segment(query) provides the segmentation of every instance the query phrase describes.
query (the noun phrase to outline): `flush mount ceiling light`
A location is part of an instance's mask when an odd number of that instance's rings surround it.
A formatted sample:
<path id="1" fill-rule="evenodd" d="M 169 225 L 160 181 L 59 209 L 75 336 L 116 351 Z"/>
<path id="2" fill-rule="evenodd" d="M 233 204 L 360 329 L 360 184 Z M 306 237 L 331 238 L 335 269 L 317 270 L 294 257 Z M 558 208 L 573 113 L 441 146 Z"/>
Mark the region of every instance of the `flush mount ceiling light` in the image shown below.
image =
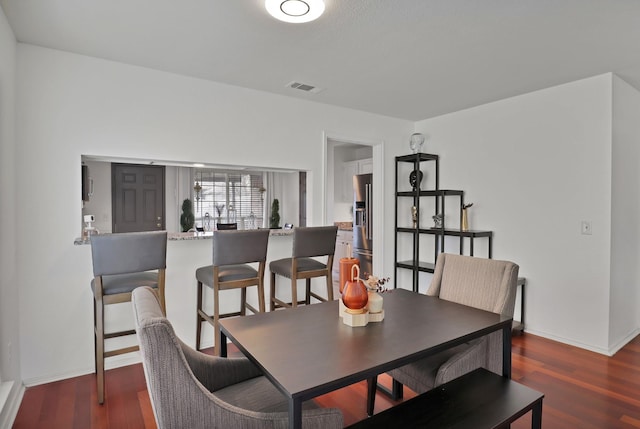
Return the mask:
<path id="1" fill-rule="evenodd" d="M 324 11 L 325 7 L 323 0 L 265 0 L 265 8 L 272 16 L 279 20 L 292 23 L 300 23 L 309 22 L 314 20 L 321 16 Z"/>

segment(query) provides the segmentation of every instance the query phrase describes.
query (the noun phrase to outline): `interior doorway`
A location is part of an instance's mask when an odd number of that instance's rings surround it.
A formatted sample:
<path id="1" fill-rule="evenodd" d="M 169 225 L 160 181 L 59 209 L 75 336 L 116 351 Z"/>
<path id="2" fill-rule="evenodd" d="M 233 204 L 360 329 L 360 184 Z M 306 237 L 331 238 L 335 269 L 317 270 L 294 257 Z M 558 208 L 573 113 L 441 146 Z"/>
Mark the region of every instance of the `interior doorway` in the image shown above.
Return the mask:
<path id="1" fill-rule="evenodd" d="M 344 223 L 353 221 L 353 176 L 359 174 L 374 173 L 373 162 L 373 146 L 332 139 L 327 139 L 327 176 L 326 185 L 327 193 L 326 216 L 327 224 L 338 222 Z"/>
<path id="2" fill-rule="evenodd" d="M 377 249 L 385 249 L 383 228 L 384 222 L 384 146 L 382 141 L 358 141 L 335 136 L 325 135 L 324 202 L 324 224 L 329 225 L 338 222 L 353 226 L 354 218 L 354 209 L 353 176 L 362 173 L 371 173 L 372 177 L 371 248 L 373 252 L 372 259 L 374 271 L 383 266 L 383 251 Z M 349 247 L 353 253 L 353 240 Z M 337 253 L 334 260 L 339 260 Z"/>

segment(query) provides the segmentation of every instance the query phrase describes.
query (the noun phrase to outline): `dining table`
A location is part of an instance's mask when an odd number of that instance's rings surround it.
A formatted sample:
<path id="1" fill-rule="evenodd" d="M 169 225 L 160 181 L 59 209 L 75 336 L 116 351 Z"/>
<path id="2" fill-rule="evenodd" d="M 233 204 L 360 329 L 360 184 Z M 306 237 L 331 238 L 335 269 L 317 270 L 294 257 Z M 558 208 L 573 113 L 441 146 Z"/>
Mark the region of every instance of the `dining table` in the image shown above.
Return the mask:
<path id="1" fill-rule="evenodd" d="M 378 375 L 444 350 L 497 331 L 502 331 L 503 345 L 502 376 L 511 378 L 511 328 L 512 318 L 399 288 L 384 293 L 384 319 L 380 322 L 371 322 L 364 326 L 353 327 L 345 324 L 339 316 L 338 300 L 242 317 L 221 319 L 219 324 L 222 337 L 221 356 L 227 356 L 227 338 L 250 360 L 262 370 L 264 374 L 288 400 L 289 428 L 302 428 L 302 402 L 364 380 L 371 380 Z"/>

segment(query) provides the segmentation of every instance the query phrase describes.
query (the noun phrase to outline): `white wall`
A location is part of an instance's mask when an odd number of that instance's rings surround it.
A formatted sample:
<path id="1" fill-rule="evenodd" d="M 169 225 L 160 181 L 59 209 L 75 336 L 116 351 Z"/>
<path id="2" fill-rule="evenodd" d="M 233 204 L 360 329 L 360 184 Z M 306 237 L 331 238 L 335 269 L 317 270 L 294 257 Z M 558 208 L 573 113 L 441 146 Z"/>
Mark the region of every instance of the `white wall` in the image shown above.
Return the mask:
<path id="1" fill-rule="evenodd" d="M 640 286 L 640 202 L 640 170 L 638 166 L 640 162 L 640 92 L 615 75 L 613 81 L 613 133 L 611 198 L 612 202 L 611 213 L 612 232 L 611 237 L 611 284 L 609 309 L 610 313 L 609 348 L 616 351 L 637 334 L 640 323 L 640 294 L 638 290 Z"/>
<path id="2" fill-rule="evenodd" d="M 475 203 L 470 210 L 471 229 L 494 230 L 494 258 L 512 260 L 520 265 L 520 275 L 527 278 L 526 325 L 530 332 L 604 353 L 609 353 L 609 298 L 611 231 L 611 75 L 607 74 L 523 95 L 417 123 L 416 130 L 428 136 L 423 150 L 440 155 L 440 183 L 442 189 L 461 189 L 465 191 L 465 201 Z M 581 220 L 592 221 L 593 235 L 581 235 Z"/>
<path id="3" fill-rule="evenodd" d="M 2 10 L 0 9 L 0 79 L 0 274 L 0 383 L 0 402 L 7 402 L 0 404 L 0 427 L 7 427 L 17 411 L 22 392 L 21 385 L 19 340 L 20 336 L 19 313 L 19 289 L 16 252 L 18 232 L 16 198 L 16 173 L 15 156 L 15 136 L 14 117 L 15 113 L 16 41 L 13 33 Z"/>
<path id="4" fill-rule="evenodd" d="M 384 252 L 384 267 L 375 274 L 389 276 L 393 272 L 394 156 L 408 154 L 408 139 L 414 124 L 403 121 L 41 48 L 18 43 L 15 144 L 11 133 L 11 109 L 5 107 L 6 94 L 12 95 L 12 66 L 0 65 L 2 97 L 2 226 L 2 248 L 3 256 L 2 294 L 2 339 L 18 339 L 17 332 L 5 329 L 5 318 L 19 321 L 20 363 L 8 364 L 6 347 L 2 349 L 2 371 L 31 383 L 66 377 L 93 369 L 92 299 L 89 284 L 91 269 L 88 248 L 72 245 L 80 224 L 80 160 L 82 154 L 194 162 L 198 161 L 308 170 L 309 225 L 322 222 L 324 150 L 323 135 L 340 135 L 354 141 L 384 141 L 383 186 L 379 186 L 384 212 L 378 219 L 390 219 L 377 243 Z M 467 202 L 475 202 L 469 218 L 473 228 L 494 230 L 494 257 L 516 261 L 527 280 L 527 327 L 528 331 L 604 353 L 629 331 L 627 318 L 612 318 L 610 331 L 610 308 L 629 289 L 627 279 L 611 274 L 610 261 L 620 247 L 610 221 L 617 208 L 617 181 L 612 172 L 612 88 L 612 75 L 603 75 L 415 123 L 415 130 L 429 135 L 424 150 L 441 156 L 441 188 L 465 189 Z M 194 281 L 182 264 L 194 264 L 173 254 L 174 274 L 168 274 L 168 312 L 182 335 L 195 330 L 192 314 Z M 22 214 L 47 210 L 45 223 L 35 228 L 27 216 L 16 216 L 9 207 L 19 207 Z M 12 40 L 0 22 L 0 55 L 12 59 Z M 580 220 L 592 221 L 593 235 L 580 235 Z M 14 176 L 17 171 L 38 171 L 37 175 L 20 175 L 19 188 Z M 625 142 L 613 146 L 624 155 L 632 152 Z M 38 189 L 38 198 L 17 190 Z M 189 243 L 171 245 L 177 249 Z"/>
<path id="5" fill-rule="evenodd" d="M 17 264 L 21 305 L 25 310 L 20 318 L 22 362 L 22 377 L 27 384 L 65 377 L 93 368 L 92 301 L 89 283 L 91 276 L 90 259 L 85 247 L 72 245 L 80 224 L 80 162 L 82 154 L 191 162 L 206 161 L 218 163 L 308 170 L 308 224 L 315 225 L 322 221 L 323 200 L 323 133 L 328 131 L 338 135 L 395 145 L 409 133 L 412 127 L 410 122 L 294 99 L 22 44 L 18 44 L 18 70 L 15 168 L 19 171 L 37 171 L 38 175 L 20 175 L 20 189 L 38 189 L 39 199 L 32 198 L 30 193 L 17 193 L 17 204 L 25 214 L 47 208 L 47 223 L 34 229 L 28 218 L 19 217 L 15 225 L 20 234 Z M 189 295 L 174 292 L 182 288 L 196 288 L 192 276 L 166 286 L 173 290 L 174 302 L 167 303 L 169 313 L 191 312 L 196 302 L 188 302 Z M 178 327 L 182 333 L 195 328 L 192 314 L 182 315 L 190 325 Z"/>

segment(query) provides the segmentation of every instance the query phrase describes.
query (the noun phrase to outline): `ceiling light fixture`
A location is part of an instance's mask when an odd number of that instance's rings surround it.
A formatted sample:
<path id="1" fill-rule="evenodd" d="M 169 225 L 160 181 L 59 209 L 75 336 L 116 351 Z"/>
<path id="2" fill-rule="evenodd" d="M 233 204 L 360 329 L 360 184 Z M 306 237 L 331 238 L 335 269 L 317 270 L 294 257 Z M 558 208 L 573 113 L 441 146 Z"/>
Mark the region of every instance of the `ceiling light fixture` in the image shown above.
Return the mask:
<path id="1" fill-rule="evenodd" d="M 292 23 L 303 23 L 312 21 L 321 16 L 324 11 L 325 7 L 323 0 L 265 0 L 265 9 L 275 18 L 282 21 Z"/>

